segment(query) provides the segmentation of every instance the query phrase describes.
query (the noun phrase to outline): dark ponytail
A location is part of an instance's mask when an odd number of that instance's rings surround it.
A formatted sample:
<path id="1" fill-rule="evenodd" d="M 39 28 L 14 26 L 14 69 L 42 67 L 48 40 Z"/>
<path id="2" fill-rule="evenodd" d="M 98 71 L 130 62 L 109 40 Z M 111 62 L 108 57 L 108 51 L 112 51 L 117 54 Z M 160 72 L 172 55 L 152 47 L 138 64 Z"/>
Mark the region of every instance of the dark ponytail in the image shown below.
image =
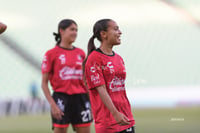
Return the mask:
<path id="1" fill-rule="evenodd" d="M 82 65 L 83 75 L 83 79 L 86 86 L 87 84 L 85 74 L 85 65 L 88 58 L 88 57 L 92 51 L 96 49 L 96 47 L 94 43 L 95 36 L 93 35 L 89 40 L 88 45 L 87 56 L 83 62 Z"/>
<path id="2" fill-rule="evenodd" d="M 102 41 L 100 33 L 102 31 L 107 31 L 108 26 L 108 22 L 113 20 L 109 19 L 103 19 L 98 21 L 97 21 L 93 27 L 93 36 L 89 39 L 88 46 L 88 51 L 87 56 L 89 56 L 92 51 L 96 49 L 94 42 L 94 39 L 97 38 L 100 42 Z"/>
<path id="3" fill-rule="evenodd" d="M 88 44 L 88 48 L 87 55 L 89 55 L 92 51 L 96 49 L 96 47 L 94 43 L 95 36 L 93 35 L 89 40 Z"/>
<path id="4" fill-rule="evenodd" d="M 60 29 L 64 30 L 73 24 L 75 24 L 77 26 L 76 22 L 74 20 L 70 19 L 64 19 L 60 21 L 58 25 L 58 33 L 55 33 L 54 31 L 53 35 L 55 36 L 55 41 L 57 42 L 56 45 L 59 45 L 61 43 L 62 37 L 61 39 Z"/>
<path id="5" fill-rule="evenodd" d="M 82 66 L 83 70 L 84 80 L 86 84 L 85 71 L 85 65 L 89 55 L 90 55 L 92 51 L 96 50 L 96 47 L 94 43 L 94 39 L 97 38 L 100 42 L 102 41 L 100 33 L 102 31 L 107 31 L 108 25 L 109 27 L 108 22 L 113 20 L 111 19 L 102 19 L 98 21 L 97 21 L 93 27 L 93 36 L 89 39 L 88 44 L 87 56 L 85 60 L 83 62 L 83 68 Z"/>
<path id="6" fill-rule="evenodd" d="M 53 32 L 53 34 L 55 37 L 55 41 L 57 42 L 56 45 L 59 45 L 61 41 L 61 38 L 60 33 L 57 33 Z"/>

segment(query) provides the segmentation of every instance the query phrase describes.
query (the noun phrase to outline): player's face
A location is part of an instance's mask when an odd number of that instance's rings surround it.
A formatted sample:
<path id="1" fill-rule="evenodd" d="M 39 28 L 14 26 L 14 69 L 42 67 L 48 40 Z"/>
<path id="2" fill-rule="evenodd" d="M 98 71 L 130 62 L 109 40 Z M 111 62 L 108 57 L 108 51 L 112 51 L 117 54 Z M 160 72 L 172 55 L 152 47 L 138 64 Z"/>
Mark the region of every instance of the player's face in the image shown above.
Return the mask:
<path id="1" fill-rule="evenodd" d="M 119 29 L 119 27 L 116 22 L 112 21 L 110 21 L 108 22 L 109 26 L 107 29 L 107 40 L 110 44 L 114 45 L 118 45 L 122 42 L 121 41 L 120 37 L 122 33 Z"/>
<path id="2" fill-rule="evenodd" d="M 77 30 L 78 30 L 76 25 L 74 23 L 72 24 L 67 28 L 64 30 L 63 31 L 62 37 L 65 41 L 66 40 L 71 43 L 72 42 L 74 42 L 77 36 Z"/>

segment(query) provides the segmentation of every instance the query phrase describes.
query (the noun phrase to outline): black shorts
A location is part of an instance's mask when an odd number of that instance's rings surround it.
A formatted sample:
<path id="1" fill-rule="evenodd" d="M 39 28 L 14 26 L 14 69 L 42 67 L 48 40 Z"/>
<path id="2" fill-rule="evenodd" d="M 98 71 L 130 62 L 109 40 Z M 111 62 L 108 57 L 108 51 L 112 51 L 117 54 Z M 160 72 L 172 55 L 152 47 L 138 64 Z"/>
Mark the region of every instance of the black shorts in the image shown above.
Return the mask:
<path id="1" fill-rule="evenodd" d="M 134 127 L 130 127 L 132 128 L 129 128 L 120 132 L 116 132 L 119 133 L 135 133 Z"/>
<path id="2" fill-rule="evenodd" d="M 53 128 L 56 127 L 61 128 L 68 127 L 70 123 L 71 123 L 73 127 L 84 127 L 89 126 L 93 119 L 92 116 L 91 107 L 89 99 L 88 94 L 81 94 L 69 95 L 62 93 L 54 92 L 52 96 L 57 105 L 64 114 L 64 115 L 61 120 L 58 120 L 52 117 Z"/>

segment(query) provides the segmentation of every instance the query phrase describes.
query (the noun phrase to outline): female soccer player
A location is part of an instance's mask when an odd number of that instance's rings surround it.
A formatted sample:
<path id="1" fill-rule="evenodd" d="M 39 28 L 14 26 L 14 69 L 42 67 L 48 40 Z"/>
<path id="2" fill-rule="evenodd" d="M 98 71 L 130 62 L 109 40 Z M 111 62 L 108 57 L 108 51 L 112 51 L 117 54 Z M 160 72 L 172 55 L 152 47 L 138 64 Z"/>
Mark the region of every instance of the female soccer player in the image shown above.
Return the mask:
<path id="1" fill-rule="evenodd" d="M 113 46 L 121 44 L 120 38 L 121 32 L 116 22 L 110 19 L 103 19 L 98 21 L 97 21 L 93 28 L 93 35 L 90 39 L 88 45 L 88 56 L 84 67 L 85 71 L 85 75 L 89 91 L 92 108 L 93 113 L 95 122 L 95 127 L 96 133 L 134 133 L 134 129 L 135 121 L 132 114 L 130 104 L 126 95 L 125 88 L 125 82 L 126 72 L 123 59 L 116 53 L 112 50 Z M 100 48 L 96 49 L 94 42 L 95 37 L 101 42 Z"/>
<path id="2" fill-rule="evenodd" d="M 54 133 L 66 133 L 70 122 L 77 133 L 90 133 L 90 124 L 92 120 L 91 108 L 87 90 L 84 84 L 83 79 L 82 67 L 82 63 L 85 57 L 85 53 L 80 49 L 71 45 L 75 40 L 77 36 L 77 25 L 74 20 L 68 19 L 64 19 L 59 23 L 58 28 L 58 33 L 54 33 L 57 44 L 55 47 L 47 51 L 44 57 L 42 65 L 42 85 L 43 91 L 51 107 L 52 121 L 53 125 Z M 50 91 L 48 85 L 49 80 L 53 89 L 53 94 L 51 97 Z"/>

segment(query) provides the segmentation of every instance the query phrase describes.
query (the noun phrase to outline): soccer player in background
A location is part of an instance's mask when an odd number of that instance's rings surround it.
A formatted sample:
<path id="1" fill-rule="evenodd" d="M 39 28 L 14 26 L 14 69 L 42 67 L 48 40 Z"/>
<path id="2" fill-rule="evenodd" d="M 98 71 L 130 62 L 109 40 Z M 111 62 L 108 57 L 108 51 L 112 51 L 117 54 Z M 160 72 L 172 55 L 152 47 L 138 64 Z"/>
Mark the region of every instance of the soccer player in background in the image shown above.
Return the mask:
<path id="1" fill-rule="evenodd" d="M 42 66 L 42 88 L 45 95 L 51 107 L 52 122 L 54 131 L 54 133 L 66 133 L 69 125 L 71 123 L 74 129 L 78 133 L 90 133 L 90 125 L 92 121 L 91 107 L 88 95 L 88 90 L 87 90 L 83 81 L 82 63 L 85 58 L 85 54 L 83 50 L 72 45 L 75 40 L 77 36 L 77 26 L 76 22 L 70 19 L 64 19 L 59 23 L 58 28 L 58 33 L 54 33 L 57 43 L 55 47 L 47 51 L 43 59 Z M 49 80 L 53 89 L 53 94 L 51 97 L 50 90 L 48 84 Z"/>
<path id="2" fill-rule="evenodd" d="M 131 107 L 126 94 L 125 87 L 125 82 L 126 72 L 123 59 L 116 53 L 112 50 L 113 46 L 119 45 L 121 42 L 120 37 L 122 33 L 121 32 L 116 22 L 110 19 L 103 19 L 96 22 L 93 28 L 93 35 L 90 39 L 88 43 L 88 54 L 86 59 L 83 64 L 83 68 L 85 69 L 85 73 L 84 73 L 89 91 L 92 108 L 93 113 L 95 122 L 95 127 L 96 133 L 134 133 L 134 129 L 135 121 L 131 111 Z M 100 47 L 96 49 L 94 42 L 95 37 L 101 42 Z"/>
<path id="3" fill-rule="evenodd" d="M 0 22 L 0 34 L 2 34 L 6 29 L 7 27 L 8 26 Z"/>

